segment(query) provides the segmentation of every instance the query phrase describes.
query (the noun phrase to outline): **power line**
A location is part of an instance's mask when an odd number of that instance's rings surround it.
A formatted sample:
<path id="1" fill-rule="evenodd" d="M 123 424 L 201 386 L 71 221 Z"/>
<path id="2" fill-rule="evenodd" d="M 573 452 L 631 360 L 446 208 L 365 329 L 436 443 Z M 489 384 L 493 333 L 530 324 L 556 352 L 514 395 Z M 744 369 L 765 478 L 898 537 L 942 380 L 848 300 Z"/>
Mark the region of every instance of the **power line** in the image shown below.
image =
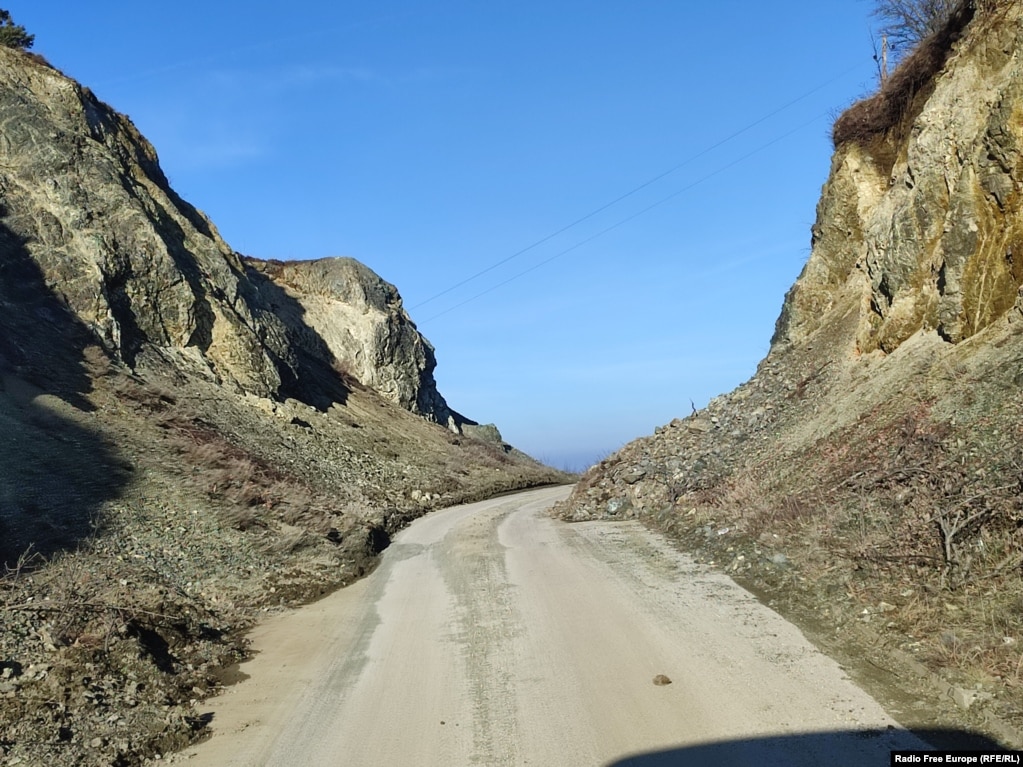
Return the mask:
<path id="1" fill-rule="evenodd" d="M 467 284 L 549 241 L 668 176 L 800 102 L 857 69 L 860 65 L 854 65 L 823 83 L 818 85 L 713 144 L 619 196 L 555 231 L 470 276 L 410 307 L 409 310 L 415 310 Z"/>
<path id="2" fill-rule="evenodd" d="M 488 294 L 593 241 L 681 195 L 685 192 L 735 166 L 823 118 L 828 114 L 819 114 L 813 118 L 777 137 L 746 154 L 690 183 L 686 186 L 605 228 L 546 259 L 496 284 L 449 308 L 422 321 L 429 322 L 447 314 Z"/>

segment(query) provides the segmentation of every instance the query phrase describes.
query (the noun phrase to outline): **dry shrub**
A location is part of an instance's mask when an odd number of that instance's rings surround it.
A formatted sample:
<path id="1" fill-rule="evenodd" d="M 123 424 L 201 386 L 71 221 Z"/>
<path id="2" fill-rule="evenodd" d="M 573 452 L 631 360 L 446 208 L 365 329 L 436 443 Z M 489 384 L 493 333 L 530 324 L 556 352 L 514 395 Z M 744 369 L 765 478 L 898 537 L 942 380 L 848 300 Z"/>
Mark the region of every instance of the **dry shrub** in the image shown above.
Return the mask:
<path id="1" fill-rule="evenodd" d="M 286 524 L 304 529 L 320 535 L 326 535 L 340 524 L 340 520 L 345 516 L 355 512 L 353 508 L 347 505 L 340 509 L 335 506 L 336 501 L 316 498 L 306 486 L 296 483 L 276 483 L 268 493 L 273 500 L 275 512 L 280 520 Z"/>
<path id="2" fill-rule="evenodd" d="M 352 390 L 369 391 L 368 387 L 364 386 L 352 371 L 350 363 L 346 360 L 332 358 L 331 369 L 338 375 L 342 383 L 348 388 Z"/>
<path id="3" fill-rule="evenodd" d="M 243 262 L 243 264 L 262 273 L 271 279 L 275 279 L 279 277 L 285 266 L 285 262 L 278 259 L 261 259 L 236 253 L 235 255 Z"/>
<path id="4" fill-rule="evenodd" d="M 89 345 L 84 348 L 82 354 L 82 361 L 87 373 L 94 378 L 109 376 L 114 372 L 110 356 L 99 345 Z"/>
<path id="5" fill-rule="evenodd" d="M 205 434 L 210 441 L 196 442 L 187 440 L 182 447 L 182 453 L 195 469 L 199 470 L 205 491 L 210 497 L 226 502 L 227 506 L 222 513 L 222 520 L 231 528 L 242 531 L 265 526 L 271 516 L 289 525 L 300 527 L 318 534 L 325 534 L 335 523 L 330 513 L 318 502 L 313 493 L 305 484 L 286 477 L 268 465 L 221 439 Z"/>
<path id="6" fill-rule="evenodd" d="M 41 54 L 31 51 L 21 51 L 22 56 L 35 63 L 60 74 L 66 76 L 64 72 L 54 65 Z"/>
<path id="7" fill-rule="evenodd" d="M 198 467 L 208 469 L 222 467 L 227 459 L 227 454 L 223 445 L 213 442 L 190 442 L 185 445 L 184 454 L 189 462 Z"/>
<path id="8" fill-rule="evenodd" d="M 834 146 L 838 147 L 848 142 L 855 142 L 863 145 L 880 136 L 889 136 L 897 142 L 905 130 L 915 117 L 929 93 L 933 90 L 934 78 L 941 70 L 975 14 L 973 3 L 965 3 L 950 18 L 944 29 L 922 41 L 913 52 L 904 59 L 876 94 L 853 105 L 836 120 L 832 133 Z"/>
<path id="9" fill-rule="evenodd" d="M 201 423 L 190 421 L 184 424 L 163 423 L 165 427 L 177 426 L 182 439 L 178 445 L 180 453 L 209 496 L 229 502 L 230 506 L 225 513 L 225 521 L 233 528 L 244 531 L 256 525 L 254 507 L 272 508 L 278 500 L 273 492 L 273 488 L 280 485 L 281 480 L 271 469 L 217 435 L 207 430 Z"/>
<path id="10" fill-rule="evenodd" d="M 1023 617 L 1019 597 L 1022 585 L 1018 576 L 1014 582 L 974 586 L 952 595 L 941 591 L 935 592 L 919 584 L 903 581 L 903 591 L 889 594 L 890 602 L 898 608 L 889 617 L 907 635 L 916 639 L 916 657 L 935 669 L 941 669 L 944 676 L 968 687 L 1001 683 L 1009 690 L 1019 691 L 1023 685 L 1023 659 L 1018 644 L 1018 638 L 1023 632 Z"/>
<path id="11" fill-rule="evenodd" d="M 232 456 L 227 459 L 223 465 L 222 472 L 222 476 L 230 483 L 236 486 L 240 487 L 250 483 L 260 474 L 260 467 L 256 466 L 252 459 L 242 456 Z"/>
<path id="12" fill-rule="evenodd" d="M 117 377 L 113 386 L 114 392 L 124 399 L 132 401 L 153 412 L 164 411 L 170 407 L 177 404 L 177 398 L 173 391 L 161 386 L 127 375 Z"/>
<path id="13" fill-rule="evenodd" d="M 289 503 L 284 506 L 279 516 L 282 522 L 294 527 L 300 527 L 315 532 L 326 533 L 332 526 L 332 521 L 329 513 L 322 509 L 312 507 L 308 505 L 294 505 Z"/>
<path id="14" fill-rule="evenodd" d="M 705 503 L 709 500 L 715 506 L 735 512 L 740 520 L 744 533 L 753 539 L 766 532 L 789 532 L 807 521 L 821 505 L 808 499 L 805 495 L 777 491 L 770 487 L 770 482 L 754 470 L 747 469 L 733 475 L 711 499 L 706 492 L 696 495 Z"/>
<path id="15" fill-rule="evenodd" d="M 503 445 L 476 439 L 471 437 L 463 436 L 461 447 L 464 455 L 468 456 L 476 462 L 487 467 L 492 468 L 509 464 L 510 460 L 506 453 Z"/>
<path id="16" fill-rule="evenodd" d="M 246 480 L 237 483 L 231 494 L 232 498 L 236 504 L 246 507 L 263 506 L 270 506 L 267 488 L 257 483 L 250 480 Z"/>
<path id="17" fill-rule="evenodd" d="M 167 401 L 167 408 L 158 422 L 180 456 L 182 473 L 219 508 L 222 522 L 233 529 L 244 531 L 259 527 L 266 528 L 277 520 L 317 535 L 327 535 L 351 509 L 338 507 L 338 499 L 320 497 L 314 489 L 245 449 L 234 444 L 215 426 L 179 404 Z M 134 400 L 156 397 L 164 401 L 174 396 L 166 391 L 129 378 L 124 385 Z"/>
<path id="18" fill-rule="evenodd" d="M 275 499 L 282 505 L 286 505 L 295 508 L 307 508 L 313 504 L 313 495 L 306 485 L 289 479 L 276 479 L 269 487 L 267 491 L 268 495 Z"/>
<path id="19" fill-rule="evenodd" d="M 263 526 L 256 513 L 255 509 L 249 506 L 239 505 L 235 505 L 221 510 L 220 515 L 224 523 L 233 529 L 244 532 L 259 526 Z"/>
<path id="20" fill-rule="evenodd" d="M 1023 458 L 1010 449 L 1000 457 L 1007 465 L 999 468 L 959 447 L 949 424 L 932 419 L 928 404 L 922 404 L 898 418 L 883 424 L 866 424 L 863 431 L 852 430 L 836 436 L 845 447 L 834 446 L 846 477 L 822 491 L 835 549 L 860 567 L 895 573 L 910 568 L 937 591 L 948 593 L 982 581 L 991 581 L 1019 571 L 1023 563 L 1023 511 L 1021 507 L 1019 470 L 1010 468 Z"/>

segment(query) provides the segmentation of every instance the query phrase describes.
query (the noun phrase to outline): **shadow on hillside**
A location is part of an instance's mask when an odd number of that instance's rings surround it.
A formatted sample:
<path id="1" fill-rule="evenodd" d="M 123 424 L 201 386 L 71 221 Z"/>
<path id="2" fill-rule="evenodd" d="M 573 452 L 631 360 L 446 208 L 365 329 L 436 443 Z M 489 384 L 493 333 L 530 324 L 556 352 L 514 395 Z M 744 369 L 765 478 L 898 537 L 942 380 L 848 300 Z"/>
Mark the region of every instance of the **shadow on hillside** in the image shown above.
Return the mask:
<path id="1" fill-rule="evenodd" d="M 21 240 L 15 233 L 0 223 L 0 435 L 0 574 L 13 565 L 27 549 L 45 556 L 76 545 L 93 531 L 103 504 L 121 493 L 129 475 L 113 447 L 99 434 L 70 419 L 76 409 L 84 416 L 94 408 L 85 396 L 92 386 L 84 365 L 84 349 L 95 340 L 46 285 L 42 273 Z"/>
<path id="2" fill-rule="evenodd" d="M 190 310 L 193 316 L 194 330 L 187 344 L 207 353 L 213 342 L 212 330 L 215 323 L 215 314 L 209 297 L 208 282 L 204 280 L 195 256 L 189 251 L 186 233 L 160 201 L 141 194 L 133 185 L 125 183 L 124 190 L 133 196 L 141 209 L 148 210 L 150 221 L 162 240 L 175 267 L 188 286 L 193 298 Z M 129 271 L 115 275 L 106 275 L 105 282 L 106 298 L 119 327 L 119 354 L 129 367 L 135 368 L 138 355 L 147 341 L 160 345 L 167 342 L 158 338 L 148 338 L 140 326 L 136 312 L 139 308 L 148 312 L 149 307 L 129 297 L 132 280 L 136 277 Z M 193 208 L 188 207 L 192 215 L 203 227 L 199 230 L 211 237 L 210 229 Z M 189 210 L 182 210 L 183 216 L 189 217 Z"/>
<path id="3" fill-rule="evenodd" d="M 247 277 L 257 292 L 260 309 L 277 317 L 285 329 L 289 354 L 287 358 L 279 357 L 276 361 L 282 378 L 281 395 L 293 398 L 324 412 L 334 404 L 344 405 L 347 401 L 351 383 L 337 366 L 337 361 L 324 340 L 304 319 L 305 309 L 266 273 L 254 265 L 255 259 L 243 258 Z M 274 262 L 266 262 L 269 268 Z"/>
<path id="4" fill-rule="evenodd" d="M 323 412 L 334 404 L 344 404 L 350 391 L 326 343 L 304 320 L 305 309 L 266 275 L 246 261 L 244 265 L 247 281 L 240 282 L 252 309 L 278 318 L 279 327 L 264 328 L 260 337 L 281 378 L 280 396 L 294 398 Z M 216 323 L 212 300 L 229 302 L 221 288 L 204 277 L 202 270 L 188 244 L 188 236 L 171 211 L 158 199 L 144 199 L 128 184 L 126 190 L 137 197 L 140 206 L 150 210 L 150 218 L 178 271 L 184 278 L 193 297 L 192 311 L 195 315 L 195 330 L 187 344 L 207 353 L 213 342 L 212 330 Z M 135 366 L 136 356 L 147 339 L 140 330 L 131 301 L 126 297 L 126 277 L 117 283 L 108 282 L 108 299 L 121 329 L 121 355 L 131 368 Z M 212 239 L 214 235 L 207 221 L 198 211 L 173 191 L 157 166 L 148 164 L 148 172 L 154 174 L 177 213 L 183 216 L 203 235 Z"/>
<path id="5" fill-rule="evenodd" d="M 851 730 L 756 737 L 715 742 L 629 756 L 609 763 L 604 767 L 818 767 L 823 764 L 832 767 L 864 767 L 890 764 L 892 750 L 975 750 L 992 751 L 1004 749 L 998 742 L 978 733 L 956 730 L 919 730 Z"/>

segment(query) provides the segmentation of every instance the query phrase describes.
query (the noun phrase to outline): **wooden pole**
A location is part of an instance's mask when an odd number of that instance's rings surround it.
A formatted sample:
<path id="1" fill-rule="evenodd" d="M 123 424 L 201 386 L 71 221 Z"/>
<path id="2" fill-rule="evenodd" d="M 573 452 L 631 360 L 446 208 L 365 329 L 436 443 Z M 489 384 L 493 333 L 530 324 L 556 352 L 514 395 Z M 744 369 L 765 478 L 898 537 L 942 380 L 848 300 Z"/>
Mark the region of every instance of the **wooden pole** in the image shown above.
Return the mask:
<path id="1" fill-rule="evenodd" d="M 887 66 L 888 44 L 887 34 L 882 35 L 881 56 L 881 82 L 882 86 L 886 83 L 888 75 Z"/>

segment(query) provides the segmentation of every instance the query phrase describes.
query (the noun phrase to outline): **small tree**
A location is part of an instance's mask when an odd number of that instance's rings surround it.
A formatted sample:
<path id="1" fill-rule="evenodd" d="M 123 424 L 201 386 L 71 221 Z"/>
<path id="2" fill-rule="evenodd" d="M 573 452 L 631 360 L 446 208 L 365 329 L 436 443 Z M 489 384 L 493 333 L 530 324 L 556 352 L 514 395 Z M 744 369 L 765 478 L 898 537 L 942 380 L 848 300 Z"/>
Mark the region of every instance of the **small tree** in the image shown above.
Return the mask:
<path id="1" fill-rule="evenodd" d="M 0 9 L 0 45 L 21 50 L 26 50 L 32 47 L 34 43 L 34 35 L 28 34 L 23 26 L 15 25 L 8 10 Z"/>
<path id="2" fill-rule="evenodd" d="M 965 0 L 875 0 L 875 9 L 873 14 L 881 20 L 880 33 L 887 42 L 890 50 L 898 56 L 911 50 L 925 38 L 942 29 L 953 13 Z"/>

